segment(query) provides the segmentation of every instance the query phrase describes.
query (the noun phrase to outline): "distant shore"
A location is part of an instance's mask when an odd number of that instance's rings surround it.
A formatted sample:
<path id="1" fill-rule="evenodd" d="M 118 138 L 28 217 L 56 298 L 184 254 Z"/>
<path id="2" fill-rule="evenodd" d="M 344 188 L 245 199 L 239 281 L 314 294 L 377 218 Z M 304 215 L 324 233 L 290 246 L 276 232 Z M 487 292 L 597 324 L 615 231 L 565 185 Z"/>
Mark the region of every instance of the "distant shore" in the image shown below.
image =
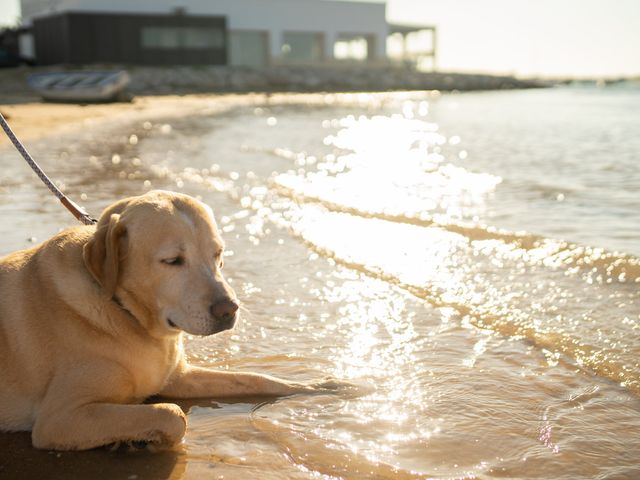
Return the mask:
<path id="1" fill-rule="evenodd" d="M 421 72 L 411 68 L 383 66 L 343 65 L 319 66 L 278 66 L 259 68 L 216 66 L 173 67 L 126 67 L 109 65 L 72 68 L 75 70 L 126 69 L 131 77 L 129 91 L 134 95 L 158 95 L 200 93 L 297 92 L 336 92 L 418 90 L 465 91 L 514 89 L 547 87 L 548 83 L 535 80 L 523 80 L 508 76 L 431 72 Z M 29 88 L 26 79 L 30 74 L 40 72 L 72 70 L 65 67 L 24 68 L 0 70 L 0 103 L 31 101 L 37 98 Z"/>

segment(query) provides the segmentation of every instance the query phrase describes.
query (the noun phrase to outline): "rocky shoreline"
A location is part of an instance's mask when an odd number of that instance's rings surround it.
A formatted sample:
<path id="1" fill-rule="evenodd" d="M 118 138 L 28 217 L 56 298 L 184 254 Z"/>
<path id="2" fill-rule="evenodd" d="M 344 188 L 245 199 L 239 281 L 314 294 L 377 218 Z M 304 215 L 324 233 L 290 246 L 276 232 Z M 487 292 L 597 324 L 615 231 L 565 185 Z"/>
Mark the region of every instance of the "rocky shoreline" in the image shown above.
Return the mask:
<path id="1" fill-rule="evenodd" d="M 464 91 L 537 88 L 549 86 L 542 82 L 533 80 L 523 80 L 508 76 L 430 72 L 421 72 L 411 68 L 367 65 L 305 66 L 275 66 L 256 69 L 243 67 L 215 66 L 195 67 L 129 67 L 104 65 L 80 68 L 85 70 L 125 68 L 131 76 L 130 93 L 138 95 L 237 92 L 333 92 L 419 90 Z M 0 102 L 9 102 L 12 97 L 34 96 L 26 82 L 28 75 L 39 72 L 73 70 L 78 68 L 57 67 L 19 68 L 0 71 Z"/>
<path id="2" fill-rule="evenodd" d="M 303 67 L 285 66 L 257 69 L 230 67 L 194 67 L 169 69 L 161 68 L 137 68 L 130 71 L 132 78 L 130 89 L 133 93 L 174 93 L 181 90 L 189 92 L 316 92 L 321 91 L 336 92 L 410 90 L 425 90 L 458 91 L 532 88 L 544 86 L 537 82 L 520 80 L 510 77 L 485 75 L 420 72 L 412 69 L 366 66 Z"/>

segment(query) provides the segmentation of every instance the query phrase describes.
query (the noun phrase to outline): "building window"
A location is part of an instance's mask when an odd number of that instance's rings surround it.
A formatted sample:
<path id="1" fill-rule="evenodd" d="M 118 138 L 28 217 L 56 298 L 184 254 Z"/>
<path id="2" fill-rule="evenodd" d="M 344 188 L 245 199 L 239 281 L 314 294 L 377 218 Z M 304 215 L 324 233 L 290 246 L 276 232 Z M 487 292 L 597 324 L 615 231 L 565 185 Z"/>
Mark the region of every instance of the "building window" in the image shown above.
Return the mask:
<path id="1" fill-rule="evenodd" d="M 334 46 L 334 58 L 340 60 L 350 60 L 365 61 L 369 56 L 369 41 L 367 37 L 363 36 L 356 36 L 340 35 Z"/>
<path id="2" fill-rule="evenodd" d="M 229 31 L 228 38 L 229 64 L 236 66 L 262 67 L 268 63 L 268 32 L 264 31 L 237 31 Z"/>
<path id="3" fill-rule="evenodd" d="M 215 28 L 189 27 L 143 27 L 141 31 L 141 44 L 143 48 L 170 49 L 199 49 L 224 48 L 224 30 Z"/>
<path id="4" fill-rule="evenodd" d="M 324 56 L 323 51 L 323 33 L 285 32 L 283 39 L 282 54 L 283 60 L 287 63 L 308 63 L 322 60 Z"/>

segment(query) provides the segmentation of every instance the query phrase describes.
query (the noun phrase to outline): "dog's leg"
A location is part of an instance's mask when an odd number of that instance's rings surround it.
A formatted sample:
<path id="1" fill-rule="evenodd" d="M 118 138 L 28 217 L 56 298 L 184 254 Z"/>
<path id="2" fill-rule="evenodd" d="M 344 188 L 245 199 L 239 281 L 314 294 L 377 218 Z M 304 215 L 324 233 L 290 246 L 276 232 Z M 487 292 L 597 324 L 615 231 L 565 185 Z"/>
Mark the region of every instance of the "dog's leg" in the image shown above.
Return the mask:
<path id="1" fill-rule="evenodd" d="M 166 386 L 159 394 L 163 396 L 175 398 L 220 397 L 249 396 L 284 396 L 299 393 L 312 393 L 338 389 L 339 385 L 335 382 L 326 382 L 315 385 L 308 385 L 286 381 L 262 374 L 219 371 L 183 364 L 176 370 Z"/>
<path id="2" fill-rule="evenodd" d="M 185 415 L 176 404 L 131 405 L 102 403 L 90 403 L 71 409 L 44 408 L 40 411 L 32 432 L 32 440 L 34 447 L 43 449 L 66 450 L 84 450 L 119 442 L 143 442 L 162 447 L 167 447 L 179 442 L 184 435 L 186 427 Z"/>
<path id="3" fill-rule="evenodd" d="M 222 397 L 247 396 L 256 395 L 281 396 L 305 392 L 314 392 L 313 388 L 305 385 L 286 381 L 265 375 L 249 373 L 219 371 L 185 365 L 176 370 L 166 386 L 159 394 L 163 396 L 177 398 Z"/>

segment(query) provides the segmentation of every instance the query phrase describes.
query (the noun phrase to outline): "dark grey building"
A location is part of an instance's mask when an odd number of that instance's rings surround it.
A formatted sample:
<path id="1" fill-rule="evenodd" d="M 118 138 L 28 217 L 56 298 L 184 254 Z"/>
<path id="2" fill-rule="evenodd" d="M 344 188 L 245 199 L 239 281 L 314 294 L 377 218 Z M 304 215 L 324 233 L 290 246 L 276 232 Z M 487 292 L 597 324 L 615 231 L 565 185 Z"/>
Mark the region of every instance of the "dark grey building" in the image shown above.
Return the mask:
<path id="1" fill-rule="evenodd" d="M 183 15 L 179 13 L 167 15 L 153 14 L 130 14 L 78 12 L 67 12 L 34 19 L 33 28 L 36 58 L 40 65 L 64 64 L 112 63 L 146 65 L 207 65 L 227 63 L 227 39 L 226 18 L 222 16 Z"/>

